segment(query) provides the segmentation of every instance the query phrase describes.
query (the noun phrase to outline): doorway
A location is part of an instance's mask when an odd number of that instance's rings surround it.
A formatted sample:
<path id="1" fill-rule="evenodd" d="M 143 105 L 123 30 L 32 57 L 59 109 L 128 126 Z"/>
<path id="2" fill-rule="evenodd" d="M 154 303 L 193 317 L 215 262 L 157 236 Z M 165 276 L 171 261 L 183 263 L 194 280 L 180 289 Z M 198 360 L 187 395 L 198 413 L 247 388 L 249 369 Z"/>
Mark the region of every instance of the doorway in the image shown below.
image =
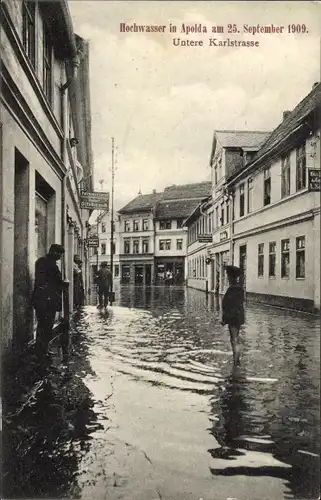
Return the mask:
<path id="1" fill-rule="evenodd" d="M 246 275 L 247 253 L 247 249 L 246 245 L 241 245 L 243 246 L 240 246 L 239 262 L 239 266 L 241 271 L 241 283 L 245 291 L 246 289 Z"/>
<path id="2" fill-rule="evenodd" d="M 143 283 L 143 266 L 141 265 L 135 265 L 135 285 L 142 285 Z"/>
<path id="3" fill-rule="evenodd" d="M 145 284 L 146 286 L 150 286 L 151 284 L 151 266 L 152 265 L 149 264 L 145 265 Z"/>

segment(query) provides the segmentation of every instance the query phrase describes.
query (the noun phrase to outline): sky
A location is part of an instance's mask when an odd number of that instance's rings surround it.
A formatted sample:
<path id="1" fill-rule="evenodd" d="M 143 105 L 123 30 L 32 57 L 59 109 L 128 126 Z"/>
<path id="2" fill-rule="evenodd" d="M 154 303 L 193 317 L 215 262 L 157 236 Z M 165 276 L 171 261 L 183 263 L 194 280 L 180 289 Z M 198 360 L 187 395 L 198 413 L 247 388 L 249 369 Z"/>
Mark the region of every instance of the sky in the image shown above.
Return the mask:
<path id="1" fill-rule="evenodd" d="M 209 161 L 214 130 L 272 130 L 281 122 L 283 111 L 292 109 L 311 89 L 314 83 L 320 81 L 320 46 L 321 2 L 222 2 L 152 1 L 70 0 L 69 5 L 75 32 L 90 42 L 90 85 L 95 189 L 110 191 L 111 175 L 111 136 L 116 139 L 115 208 L 119 209 L 138 194 L 139 190 L 144 194 L 162 190 L 169 185 L 210 180 Z M 209 38 L 259 41 L 260 46 L 247 48 L 209 46 Z M 165 33 L 146 33 L 120 32 L 120 23 L 143 25 L 166 25 Z M 251 26 L 285 26 L 283 34 L 244 34 L 244 24 Z M 173 38 L 203 41 L 203 47 L 173 46 Z M 207 28 L 207 33 L 181 33 L 183 23 L 189 27 L 196 25 Z M 295 34 L 287 33 L 288 24 L 304 25 L 307 33 Z M 235 35 L 227 33 L 228 24 L 236 24 L 239 32 Z M 223 26 L 224 34 L 211 34 L 212 26 Z M 177 33 L 169 33 L 169 23 L 177 27 Z"/>

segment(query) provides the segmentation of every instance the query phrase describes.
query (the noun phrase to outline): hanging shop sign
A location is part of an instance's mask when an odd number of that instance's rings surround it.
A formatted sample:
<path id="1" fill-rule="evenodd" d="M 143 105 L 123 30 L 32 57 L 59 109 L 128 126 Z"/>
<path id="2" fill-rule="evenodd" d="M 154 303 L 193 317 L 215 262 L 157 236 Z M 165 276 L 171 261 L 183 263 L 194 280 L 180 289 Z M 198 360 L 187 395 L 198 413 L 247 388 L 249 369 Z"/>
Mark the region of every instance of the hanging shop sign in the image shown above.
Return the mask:
<path id="1" fill-rule="evenodd" d="M 309 169 L 308 172 L 308 187 L 309 191 L 321 191 L 321 170 L 319 169 Z"/>
<path id="2" fill-rule="evenodd" d="M 101 210 L 109 210 L 109 192 L 97 192 L 81 191 L 81 197 L 80 208 L 86 209 Z"/>
<path id="3" fill-rule="evenodd" d="M 211 243 L 212 241 L 212 234 L 207 234 L 202 235 L 199 235 L 198 238 L 198 242 L 201 243 Z"/>
<path id="4" fill-rule="evenodd" d="M 95 236 L 94 236 L 87 238 L 87 243 L 89 247 L 99 247 L 99 238 Z"/>

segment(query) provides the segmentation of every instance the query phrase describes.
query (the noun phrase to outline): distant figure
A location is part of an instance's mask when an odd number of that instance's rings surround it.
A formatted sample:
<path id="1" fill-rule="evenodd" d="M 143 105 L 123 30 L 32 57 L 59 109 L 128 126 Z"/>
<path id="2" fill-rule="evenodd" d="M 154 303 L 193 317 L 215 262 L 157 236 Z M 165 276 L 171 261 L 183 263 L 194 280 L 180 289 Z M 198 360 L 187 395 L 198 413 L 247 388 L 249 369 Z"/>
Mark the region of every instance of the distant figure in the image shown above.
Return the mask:
<path id="1" fill-rule="evenodd" d="M 84 305 L 84 288 L 82 272 L 82 262 L 79 255 L 74 255 L 73 274 L 73 296 L 74 308 L 77 309 Z"/>
<path id="2" fill-rule="evenodd" d="M 98 288 L 99 301 L 98 308 L 106 308 L 108 304 L 108 301 L 112 285 L 112 274 L 108 267 L 107 262 L 102 262 L 99 270 L 97 274 L 97 279 L 96 281 Z"/>
<path id="3" fill-rule="evenodd" d="M 229 283 L 229 286 L 223 298 L 222 305 L 223 312 L 222 317 L 222 325 L 227 324 L 229 328 L 230 338 L 233 354 L 234 363 L 238 363 L 240 354 L 239 346 L 238 342 L 239 338 L 239 333 L 241 325 L 244 324 L 244 291 L 241 285 L 238 281 L 240 277 L 240 269 L 235 266 L 229 265 L 225 267 Z"/>
<path id="4" fill-rule="evenodd" d="M 52 331 L 54 324 L 56 312 L 62 310 L 62 287 L 63 283 L 61 273 L 56 263 L 61 257 L 64 252 L 64 248 L 60 245 L 52 244 L 47 255 L 38 259 L 35 265 L 35 282 L 32 300 L 32 304 L 35 310 L 37 320 L 36 343 L 36 354 L 42 360 L 48 356 L 48 344 L 52 337 Z"/>

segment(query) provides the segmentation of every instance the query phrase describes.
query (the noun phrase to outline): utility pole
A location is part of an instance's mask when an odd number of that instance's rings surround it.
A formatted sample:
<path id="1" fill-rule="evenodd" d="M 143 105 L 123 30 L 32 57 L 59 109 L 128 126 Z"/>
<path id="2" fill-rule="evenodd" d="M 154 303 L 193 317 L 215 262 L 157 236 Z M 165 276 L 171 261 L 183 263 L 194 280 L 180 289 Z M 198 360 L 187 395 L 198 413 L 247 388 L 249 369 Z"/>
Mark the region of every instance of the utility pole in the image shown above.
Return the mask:
<path id="1" fill-rule="evenodd" d="M 113 297 L 113 283 L 114 271 L 113 267 L 114 245 L 114 187 L 115 165 L 115 144 L 114 137 L 111 138 L 112 142 L 112 155 L 111 178 L 111 215 L 110 224 L 111 229 L 110 250 L 110 262 L 112 278 L 111 285 L 111 300 Z"/>

